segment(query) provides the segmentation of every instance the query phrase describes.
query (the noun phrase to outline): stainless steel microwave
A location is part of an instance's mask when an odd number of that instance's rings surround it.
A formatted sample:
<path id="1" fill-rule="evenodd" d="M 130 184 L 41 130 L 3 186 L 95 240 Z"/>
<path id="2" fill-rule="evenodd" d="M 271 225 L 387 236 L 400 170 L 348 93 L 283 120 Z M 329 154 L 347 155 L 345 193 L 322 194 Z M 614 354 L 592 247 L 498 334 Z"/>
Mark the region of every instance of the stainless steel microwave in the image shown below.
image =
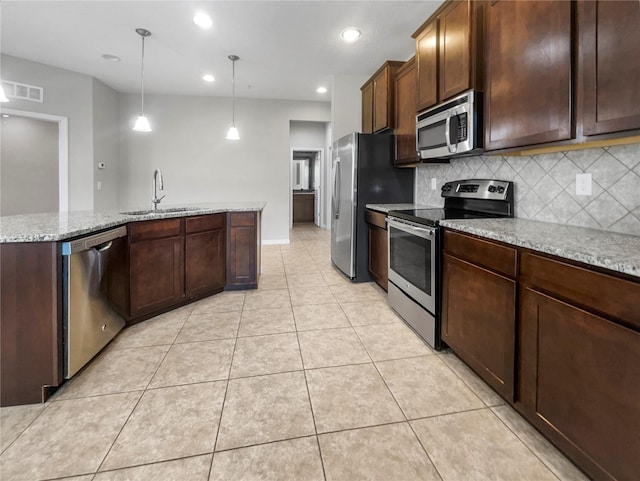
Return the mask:
<path id="1" fill-rule="evenodd" d="M 461 95 L 417 115 L 416 122 L 416 149 L 421 160 L 430 161 L 464 155 L 474 155 L 482 152 L 483 139 L 482 124 L 482 95 L 478 92 L 471 90 Z"/>

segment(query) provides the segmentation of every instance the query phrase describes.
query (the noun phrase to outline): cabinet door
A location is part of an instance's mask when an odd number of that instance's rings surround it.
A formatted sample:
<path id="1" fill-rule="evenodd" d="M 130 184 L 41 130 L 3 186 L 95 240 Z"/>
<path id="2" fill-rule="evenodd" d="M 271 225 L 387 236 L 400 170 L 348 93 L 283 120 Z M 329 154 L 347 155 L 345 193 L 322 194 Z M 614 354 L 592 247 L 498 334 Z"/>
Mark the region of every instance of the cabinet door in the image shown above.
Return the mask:
<path id="1" fill-rule="evenodd" d="M 443 272 L 442 339 L 490 385 L 508 400 L 513 400 L 514 396 L 515 330 L 515 319 L 516 285 L 514 281 L 444 253 Z"/>
<path id="2" fill-rule="evenodd" d="M 257 222 L 256 218 L 257 214 L 252 213 L 232 213 L 228 214 L 227 260 L 226 289 L 257 288 L 258 266 L 258 250 Z"/>
<path id="3" fill-rule="evenodd" d="M 485 96 L 485 150 L 491 150 L 524 146 L 568 139 L 572 137 L 571 118 L 571 39 L 572 35 L 571 1 L 507 1 L 503 0 L 487 5 L 487 26 L 485 40 L 485 61 L 486 73 Z"/>
<path id="4" fill-rule="evenodd" d="M 150 313 L 172 305 L 184 299 L 184 265 L 182 237 L 169 237 L 167 238 L 153 239 L 135 242 L 130 245 L 130 302 L 131 316 L 134 317 Z"/>
<path id="5" fill-rule="evenodd" d="M 417 110 L 418 112 L 436 104 L 438 100 L 438 78 L 437 74 L 438 56 L 438 39 L 437 30 L 438 22 L 434 19 L 416 38 L 417 85 Z"/>
<path id="6" fill-rule="evenodd" d="M 373 82 L 369 82 L 364 86 L 362 88 L 362 133 L 373 133 L 373 104 L 374 100 L 373 93 Z"/>
<path id="7" fill-rule="evenodd" d="M 388 287 L 388 244 L 387 231 L 374 225 L 368 224 L 369 230 L 369 271 L 374 280 L 386 291 Z"/>
<path id="8" fill-rule="evenodd" d="M 583 135 L 593 135 L 640 128 L 640 55 L 638 49 L 640 45 L 640 3 L 636 1 L 584 1 L 579 4 L 579 23 L 580 37 L 579 46 L 583 87 Z"/>
<path id="9" fill-rule="evenodd" d="M 375 76 L 373 84 L 374 85 L 373 92 L 374 97 L 373 106 L 374 112 L 373 127 L 373 131 L 376 132 L 392 127 L 390 120 L 390 112 L 389 103 L 392 98 L 392 90 L 389 83 L 389 69 L 385 68 Z"/>
<path id="10" fill-rule="evenodd" d="M 415 60 L 410 60 L 402 70 L 398 72 L 395 81 L 395 118 L 396 152 L 395 165 L 414 164 L 418 161 L 416 149 L 416 75 Z"/>
<path id="11" fill-rule="evenodd" d="M 596 479 L 636 480 L 640 471 L 640 457 L 637 452 L 640 445 L 640 333 L 526 287 L 521 294 L 521 318 L 520 335 L 521 357 L 521 401 L 530 419 L 556 443 L 580 457 L 575 459 Z"/>
<path id="12" fill-rule="evenodd" d="M 439 100 L 442 101 L 471 88 L 470 81 L 470 29 L 471 19 L 470 4 L 468 0 L 452 2 L 442 13 L 439 17 Z"/>
<path id="13" fill-rule="evenodd" d="M 221 229 L 185 235 L 185 293 L 187 298 L 191 298 L 220 291 L 225 287 L 225 232 Z"/>

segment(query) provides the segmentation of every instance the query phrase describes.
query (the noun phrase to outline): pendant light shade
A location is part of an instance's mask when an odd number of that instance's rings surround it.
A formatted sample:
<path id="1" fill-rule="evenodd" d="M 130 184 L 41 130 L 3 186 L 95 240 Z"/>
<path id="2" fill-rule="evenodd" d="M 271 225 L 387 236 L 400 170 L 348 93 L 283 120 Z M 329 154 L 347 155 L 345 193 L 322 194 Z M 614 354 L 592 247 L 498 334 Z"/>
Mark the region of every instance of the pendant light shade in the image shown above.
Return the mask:
<path id="1" fill-rule="evenodd" d="M 137 119 L 133 128 L 134 131 L 147 132 L 152 131 L 150 124 L 147 118 L 144 113 L 144 50 L 145 38 L 151 35 L 151 32 L 143 28 L 139 28 L 135 30 L 142 38 L 141 70 L 141 108 L 140 113 Z"/>
<path id="2" fill-rule="evenodd" d="M 239 140 L 240 138 L 239 133 L 235 125 L 235 62 L 240 58 L 236 55 L 229 55 L 228 57 L 232 62 L 232 97 L 233 101 L 232 108 L 232 126 L 229 130 L 227 134 L 226 139 L 231 140 Z"/>
<path id="3" fill-rule="evenodd" d="M 9 100 L 6 95 L 3 87 L 0 84 L 0 102 L 5 103 L 5 102 L 9 102 Z"/>

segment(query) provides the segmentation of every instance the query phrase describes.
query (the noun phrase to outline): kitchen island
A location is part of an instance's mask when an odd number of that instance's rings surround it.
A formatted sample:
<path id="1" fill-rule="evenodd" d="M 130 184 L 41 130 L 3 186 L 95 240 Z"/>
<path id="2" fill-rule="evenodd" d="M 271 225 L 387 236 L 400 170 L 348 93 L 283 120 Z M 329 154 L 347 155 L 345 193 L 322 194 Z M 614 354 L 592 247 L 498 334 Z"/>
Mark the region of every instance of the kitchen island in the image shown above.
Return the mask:
<path id="1" fill-rule="evenodd" d="M 1 315 L 0 326 L 1 365 L 0 370 L 0 406 L 43 402 L 53 389 L 64 381 L 64 351 L 63 242 L 124 225 L 128 233 L 110 246 L 111 258 L 99 287 L 111 306 L 129 325 L 223 290 L 257 288 L 260 264 L 260 221 L 265 202 L 212 203 L 160 209 L 156 212 L 143 211 L 51 213 L 1 217 L 0 222 Z"/>

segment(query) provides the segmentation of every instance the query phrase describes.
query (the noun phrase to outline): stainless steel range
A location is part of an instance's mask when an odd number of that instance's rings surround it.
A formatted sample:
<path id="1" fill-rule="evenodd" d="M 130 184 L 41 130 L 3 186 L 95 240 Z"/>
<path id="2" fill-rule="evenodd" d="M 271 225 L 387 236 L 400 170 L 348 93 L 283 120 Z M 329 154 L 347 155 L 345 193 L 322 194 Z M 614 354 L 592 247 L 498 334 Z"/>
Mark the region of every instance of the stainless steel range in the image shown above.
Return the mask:
<path id="1" fill-rule="evenodd" d="M 504 217 L 513 217 L 513 182 L 498 180 L 474 179 L 449 182 L 443 185 L 441 194 L 444 199 L 444 208 L 391 211 L 388 215 L 389 261 L 389 272 L 388 299 L 391 306 L 430 346 L 437 350 L 443 348 L 440 334 L 442 234 L 439 225 L 440 220 Z"/>

